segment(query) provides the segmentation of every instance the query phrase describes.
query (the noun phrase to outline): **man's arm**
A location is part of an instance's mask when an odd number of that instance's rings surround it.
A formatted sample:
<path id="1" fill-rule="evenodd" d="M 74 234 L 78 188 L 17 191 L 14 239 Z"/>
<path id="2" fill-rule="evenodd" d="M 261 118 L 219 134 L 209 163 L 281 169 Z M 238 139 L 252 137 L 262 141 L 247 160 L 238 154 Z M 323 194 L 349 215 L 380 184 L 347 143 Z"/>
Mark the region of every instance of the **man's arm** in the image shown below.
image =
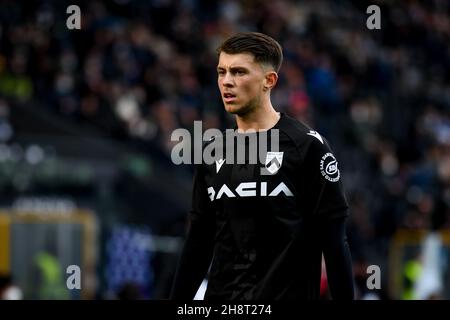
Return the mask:
<path id="1" fill-rule="evenodd" d="M 304 212 L 311 212 L 311 216 L 315 221 L 315 226 L 318 232 L 318 237 L 325 260 L 330 291 L 332 299 L 353 299 L 353 278 L 351 254 L 346 239 L 346 232 L 345 228 L 346 220 L 349 214 L 347 202 L 341 179 L 338 161 L 325 138 L 312 137 L 304 158 L 302 175 L 303 179 L 301 186 L 304 193 L 304 198 L 309 200 L 304 203 Z"/>
<path id="2" fill-rule="evenodd" d="M 194 177 L 192 205 L 192 209 L 189 216 L 189 221 L 188 230 L 185 242 L 178 265 L 174 281 L 170 298 L 177 300 L 192 300 L 206 274 L 213 254 L 215 230 L 214 212 L 211 208 L 211 203 L 209 199 L 203 173 L 201 166 L 197 166 Z"/>
<path id="3" fill-rule="evenodd" d="M 354 288 L 351 256 L 346 237 L 346 217 L 341 217 L 325 222 L 321 227 L 321 235 L 323 252 L 326 266 L 328 282 L 332 300 L 350 300 L 354 299 Z"/>

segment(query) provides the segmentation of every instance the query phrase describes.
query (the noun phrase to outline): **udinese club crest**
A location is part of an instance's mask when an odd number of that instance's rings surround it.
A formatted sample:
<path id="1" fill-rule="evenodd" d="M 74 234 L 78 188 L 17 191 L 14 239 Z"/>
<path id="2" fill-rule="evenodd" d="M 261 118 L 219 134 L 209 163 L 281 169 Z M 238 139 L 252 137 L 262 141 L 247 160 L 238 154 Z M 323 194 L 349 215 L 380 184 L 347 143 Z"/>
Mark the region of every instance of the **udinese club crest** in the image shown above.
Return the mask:
<path id="1" fill-rule="evenodd" d="M 266 156 L 265 165 L 265 169 L 272 175 L 278 172 L 282 165 L 283 157 L 283 152 L 267 152 Z"/>

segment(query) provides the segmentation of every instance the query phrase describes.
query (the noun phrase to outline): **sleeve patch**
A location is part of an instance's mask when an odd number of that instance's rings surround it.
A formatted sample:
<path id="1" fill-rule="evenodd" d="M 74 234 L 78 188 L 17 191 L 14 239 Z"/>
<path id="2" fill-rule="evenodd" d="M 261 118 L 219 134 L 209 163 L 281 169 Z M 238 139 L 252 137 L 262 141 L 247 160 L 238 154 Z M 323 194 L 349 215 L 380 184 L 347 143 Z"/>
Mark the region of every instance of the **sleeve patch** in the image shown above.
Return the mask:
<path id="1" fill-rule="evenodd" d="M 320 169 L 322 176 L 326 179 L 331 182 L 335 182 L 339 181 L 340 177 L 340 172 L 338 168 L 338 163 L 336 159 L 332 153 L 325 153 L 322 157 L 320 161 Z"/>

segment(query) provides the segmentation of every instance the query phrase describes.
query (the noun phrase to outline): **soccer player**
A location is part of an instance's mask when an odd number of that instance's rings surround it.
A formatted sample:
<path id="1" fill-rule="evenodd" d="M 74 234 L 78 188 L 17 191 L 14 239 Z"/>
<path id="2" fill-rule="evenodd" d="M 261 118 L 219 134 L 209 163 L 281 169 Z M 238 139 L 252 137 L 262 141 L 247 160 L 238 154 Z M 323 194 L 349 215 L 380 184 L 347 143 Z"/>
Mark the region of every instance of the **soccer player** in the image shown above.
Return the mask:
<path id="1" fill-rule="evenodd" d="M 345 225 L 348 214 L 348 205 L 343 191 L 338 163 L 326 139 L 303 123 L 275 110 L 271 103 L 270 94 L 277 82 L 278 74 L 283 58 L 282 49 L 278 42 L 265 34 L 249 32 L 237 34 L 226 40 L 218 49 L 218 84 L 226 112 L 234 114 L 239 135 L 256 136 L 258 143 L 262 133 L 270 133 L 278 129 L 278 150 L 271 150 L 268 142 L 265 162 L 239 164 L 228 159 L 219 159 L 211 165 L 205 164 L 198 165 L 194 176 L 192 209 L 189 216 L 189 227 L 171 292 L 171 299 L 192 299 L 207 273 L 209 280 L 204 300 L 299 300 L 320 298 L 320 287 L 322 254 L 325 261 L 330 292 L 332 299 L 353 299 L 354 295 L 350 253 L 346 239 Z M 248 133 L 248 129 L 254 129 L 255 133 Z M 250 158 L 246 151 L 245 160 Z M 229 148 L 229 144 L 225 144 L 224 149 Z M 245 143 L 252 139 L 244 139 Z"/>

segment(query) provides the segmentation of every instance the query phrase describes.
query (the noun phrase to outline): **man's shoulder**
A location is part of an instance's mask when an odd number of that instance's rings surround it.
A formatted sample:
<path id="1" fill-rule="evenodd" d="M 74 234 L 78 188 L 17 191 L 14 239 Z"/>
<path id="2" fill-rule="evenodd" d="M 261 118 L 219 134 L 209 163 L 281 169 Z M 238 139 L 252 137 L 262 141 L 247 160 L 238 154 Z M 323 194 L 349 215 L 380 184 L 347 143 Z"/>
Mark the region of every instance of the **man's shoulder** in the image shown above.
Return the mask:
<path id="1" fill-rule="evenodd" d="M 282 121 L 279 126 L 280 131 L 281 131 L 286 135 L 299 147 L 303 147 L 308 145 L 313 142 L 317 141 L 324 145 L 325 141 L 321 134 L 316 131 L 305 123 L 299 120 L 293 118 L 287 115 L 283 115 Z"/>

